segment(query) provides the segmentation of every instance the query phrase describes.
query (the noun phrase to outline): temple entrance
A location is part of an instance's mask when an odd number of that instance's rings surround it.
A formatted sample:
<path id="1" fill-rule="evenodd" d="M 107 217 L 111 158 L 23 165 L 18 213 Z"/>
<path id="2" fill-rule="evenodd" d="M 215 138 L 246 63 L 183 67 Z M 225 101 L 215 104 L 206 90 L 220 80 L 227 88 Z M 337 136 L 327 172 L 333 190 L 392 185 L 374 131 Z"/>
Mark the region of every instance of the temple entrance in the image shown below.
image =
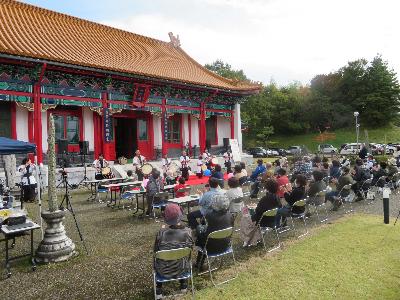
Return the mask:
<path id="1" fill-rule="evenodd" d="M 12 138 L 12 133 L 11 135 L 12 127 L 11 129 L 12 124 L 11 115 L 11 103 L 9 102 L 0 102 L 0 136 L 3 137 Z"/>
<path id="2" fill-rule="evenodd" d="M 137 120 L 133 118 L 115 118 L 115 144 L 116 158 L 123 156 L 127 158 L 133 158 L 135 151 L 138 147 L 137 138 Z"/>

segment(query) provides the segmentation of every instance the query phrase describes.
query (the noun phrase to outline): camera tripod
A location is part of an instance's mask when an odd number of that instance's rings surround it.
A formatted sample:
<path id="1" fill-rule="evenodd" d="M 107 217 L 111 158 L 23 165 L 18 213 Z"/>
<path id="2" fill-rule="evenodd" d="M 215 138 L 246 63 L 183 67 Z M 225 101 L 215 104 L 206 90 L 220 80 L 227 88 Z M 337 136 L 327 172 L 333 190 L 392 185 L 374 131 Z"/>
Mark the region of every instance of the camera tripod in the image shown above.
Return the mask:
<path id="1" fill-rule="evenodd" d="M 88 249 L 87 248 L 82 234 L 74 211 L 70 200 L 69 188 L 70 186 L 68 182 L 68 177 L 66 173 L 62 173 L 62 183 L 64 183 L 65 193 L 59 207 L 60 211 L 61 210 L 67 209 L 72 215 L 81 241 L 85 249 L 87 255 L 89 255 Z M 64 208 L 64 204 L 65 202 L 65 206 Z"/>
<path id="2" fill-rule="evenodd" d="M 85 181 L 89 181 L 89 178 L 87 176 L 87 172 L 86 157 L 86 153 L 87 152 L 83 151 L 83 162 L 84 172 L 84 176 L 82 180 L 78 183 L 78 187 L 79 186 Z M 87 184 L 84 185 L 87 186 Z"/>

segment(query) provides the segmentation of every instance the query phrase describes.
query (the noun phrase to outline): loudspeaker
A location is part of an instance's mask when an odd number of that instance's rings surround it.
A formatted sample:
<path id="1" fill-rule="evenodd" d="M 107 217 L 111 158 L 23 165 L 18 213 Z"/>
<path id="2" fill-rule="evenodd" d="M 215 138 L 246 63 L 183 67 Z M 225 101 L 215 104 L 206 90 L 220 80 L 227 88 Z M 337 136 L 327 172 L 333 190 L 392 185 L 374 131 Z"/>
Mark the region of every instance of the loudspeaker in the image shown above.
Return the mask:
<path id="1" fill-rule="evenodd" d="M 229 138 L 223 138 L 223 144 L 224 148 L 228 148 L 229 146 Z"/>
<path id="2" fill-rule="evenodd" d="M 68 140 L 66 139 L 60 139 L 57 141 L 58 149 L 57 153 L 60 154 L 68 153 Z"/>
<path id="3" fill-rule="evenodd" d="M 207 148 L 210 153 L 211 150 L 211 141 L 208 139 L 206 139 L 206 150 Z"/>
<path id="4" fill-rule="evenodd" d="M 80 154 L 84 155 L 88 155 L 89 153 L 89 141 L 79 141 L 79 144 Z"/>

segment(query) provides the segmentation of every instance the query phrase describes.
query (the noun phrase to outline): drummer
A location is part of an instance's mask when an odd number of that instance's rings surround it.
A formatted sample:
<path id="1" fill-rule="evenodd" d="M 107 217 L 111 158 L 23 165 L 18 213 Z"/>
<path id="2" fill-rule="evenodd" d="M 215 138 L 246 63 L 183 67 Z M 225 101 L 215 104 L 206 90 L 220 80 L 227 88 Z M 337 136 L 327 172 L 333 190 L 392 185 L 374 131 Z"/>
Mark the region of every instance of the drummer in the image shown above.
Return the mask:
<path id="1" fill-rule="evenodd" d="M 136 173 L 139 181 L 143 181 L 144 173 L 143 175 L 142 168 L 143 166 L 146 162 L 146 158 L 142 155 L 140 154 L 140 150 L 136 150 L 135 155 L 135 156 L 133 159 L 133 165 L 136 169 Z"/>
<path id="2" fill-rule="evenodd" d="M 232 173 L 232 169 L 231 168 L 234 163 L 233 156 L 230 150 L 228 149 L 223 155 L 225 162 L 224 164 L 226 168 L 227 172 L 227 174 Z"/>
<path id="3" fill-rule="evenodd" d="M 103 154 L 99 154 L 98 159 L 96 159 L 93 163 L 93 167 L 96 169 L 95 174 L 95 179 L 97 180 L 101 180 L 105 178 L 102 171 L 103 171 L 103 169 L 109 166 L 109 164 L 107 160 L 105 160 Z"/>
<path id="4" fill-rule="evenodd" d="M 172 161 L 169 157 L 168 159 L 168 154 L 165 154 L 163 158 L 162 159 L 162 169 L 164 177 L 165 179 L 166 175 L 166 174 L 170 167 Z"/>
<path id="5" fill-rule="evenodd" d="M 205 151 L 202 156 L 203 156 L 203 160 L 208 169 L 211 169 L 211 158 L 212 158 L 210 153 L 209 153 L 208 149 L 205 149 Z"/>
<path id="6" fill-rule="evenodd" d="M 182 156 L 180 157 L 181 169 L 182 173 L 182 177 L 187 181 L 189 180 L 189 167 L 190 157 L 188 156 L 187 155 L 186 151 L 182 151 Z"/>
<path id="7" fill-rule="evenodd" d="M 203 168 L 205 167 L 203 160 L 203 156 L 201 154 L 198 158 L 197 164 L 196 175 L 198 178 L 202 178 L 203 176 L 203 170 L 204 172 Z"/>

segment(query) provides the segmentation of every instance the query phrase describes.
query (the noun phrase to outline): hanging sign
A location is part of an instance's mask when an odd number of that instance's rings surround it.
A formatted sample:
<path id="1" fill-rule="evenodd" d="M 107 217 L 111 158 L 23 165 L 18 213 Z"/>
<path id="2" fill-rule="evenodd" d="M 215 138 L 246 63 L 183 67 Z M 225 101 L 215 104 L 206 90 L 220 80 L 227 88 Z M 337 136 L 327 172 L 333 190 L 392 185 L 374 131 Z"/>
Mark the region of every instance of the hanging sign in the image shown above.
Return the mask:
<path id="1" fill-rule="evenodd" d="M 112 126 L 110 112 L 108 108 L 103 108 L 103 113 L 104 131 L 104 140 L 106 143 L 110 143 L 112 140 Z"/>
<path id="2" fill-rule="evenodd" d="M 164 141 L 168 141 L 168 116 L 166 111 L 165 110 L 163 114 L 164 130 L 163 134 L 164 136 Z"/>

